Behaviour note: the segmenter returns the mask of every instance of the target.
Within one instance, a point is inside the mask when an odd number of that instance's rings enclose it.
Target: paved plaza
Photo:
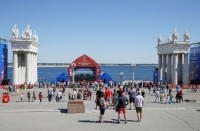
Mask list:
[[[117,131],[122,130],[130,131],[137,130],[145,131],[149,130],[156,131],[178,131],[176,130],[185,131],[196,131],[200,130],[200,94],[194,93],[189,89],[184,89],[184,99],[196,99],[198,102],[186,102],[178,104],[163,104],[153,103],[155,98],[153,94],[147,94],[145,100],[145,104],[143,112],[143,121],[138,123],[135,110],[127,110],[127,117],[128,123],[124,124],[123,120],[123,116],[121,117],[122,121],[119,125],[117,122],[117,113],[113,110],[110,109],[106,110],[104,117],[104,123],[98,123],[99,110],[95,110],[95,105],[94,100],[95,96],[95,92],[93,91],[92,101],[86,100],[84,102],[86,109],[86,113],[72,114],[66,113],[68,99],[67,97],[68,89],[61,103],[56,103],[54,99],[53,102],[48,102],[46,97],[47,91],[46,89],[35,89],[36,92],[42,91],[44,95],[43,102],[39,103],[38,98],[36,102],[27,102],[26,96],[24,102],[20,102],[20,96],[11,96],[11,102],[8,104],[4,104],[0,103],[0,131],[12,131],[16,130],[23,131],[57,131],[55,130],[64,131],[84,131],[82,130],[91,131],[102,131],[113,130]],[[1,95],[4,90],[1,90]]]

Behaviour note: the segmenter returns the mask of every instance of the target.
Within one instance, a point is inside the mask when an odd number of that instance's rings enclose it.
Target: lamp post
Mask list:
[[[122,82],[124,74],[123,72],[120,72],[121,84],[122,86]]]
[[[134,75],[134,70],[136,65],[134,64],[130,65],[132,66],[132,86],[134,83],[135,78]]]
[[[75,74],[74,70],[76,66],[76,65],[73,61],[72,66],[72,82],[74,85],[74,78],[75,80],[74,76],[75,78]]]

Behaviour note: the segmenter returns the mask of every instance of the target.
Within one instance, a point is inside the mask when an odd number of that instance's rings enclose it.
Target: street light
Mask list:
[[[74,70],[76,66],[76,65],[73,61],[72,66],[72,82],[74,85],[74,80],[75,74]]]
[[[132,85],[133,85],[135,77],[134,76],[134,70],[136,66],[135,64],[130,65],[132,66]]]
[[[124,74],[123,72],[120,72],[121,84],[122,86],[122,82]]]

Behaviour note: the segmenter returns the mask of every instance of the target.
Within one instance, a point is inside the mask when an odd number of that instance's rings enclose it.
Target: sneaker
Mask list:
[[[119,124],[120,124],[120,121],[116,122]]]
[[[127,124],[127,121],[125,121],[125,124]]]

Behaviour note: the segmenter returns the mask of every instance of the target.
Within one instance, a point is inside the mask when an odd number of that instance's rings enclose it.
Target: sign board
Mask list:
[[[2,82],[2,81],[7,79],[7,73],[8,59],[8,48],[7,44],[5,44],[1,42],[0,43],[0,82]]]
[[[189,69],[190,73],[189,77],[190,75],[189,79],[191,84],[200,84],[200,46],[196,47],[192,47],[190,50],[190,67]]]

